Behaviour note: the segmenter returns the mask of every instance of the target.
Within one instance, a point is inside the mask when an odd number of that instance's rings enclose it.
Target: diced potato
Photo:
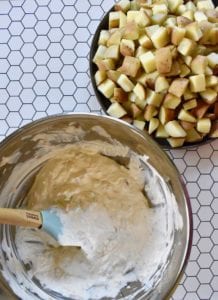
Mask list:
[[[100,71],[98,70],[95,74],[95,81],[97,86],[101,84],[105,79],[106,81],[107,76],[105,71]]]
[[[117,81],[117,82],[120,86],[125,92],[129,92],[133,90],[134,86],[134,84],[132,82],[126,75],[122,74],[121,74]]]
[[[179,27],[184,27],[191,23],[192,23],[192,21],[186,17],[182,16],[178,16],[176,20],[177,20],[177,23]]]
[[[118,79],[121,74],[120,72],[113,70],[108,70],[106,73],[108,78],[115,82],[117,82]]]
[[[154,14],[151,18],[152,24],[162,25],[166,19],[167,18],[167,14],[163,13],[157,13],[159,14]]]
[[[197,107],[197,103],[196,99],[192,99],[188,101],[183,104],[183,108],[186,110],[189,110],[194,108]]]
[[[159,76],[156,81],[155,84],[155,92],[159,93],[167,91],[169,87],[169,84],[166,78],[162,76]]]
[[[203,35],[203,34],[197,22],[193,22],[193,23],[187,25],[186,28],[186,34],[187,38],[188,38],[195,41],[199,41],[200,39]]]
[[[117,102],[122,103],[126,101],[128,101],[128,93],[126,93],[126,92],[121,89],[123,88],[116,88],[118,87],[114,88],[114,95],[113,97]]]
[[[119,45],[121,41],[122,37],[123,32],[122,34],[121,30],[115,30],[115,31],[111,33],[109,38],[108,39],[106,43],[107,47],[114,45]]]
[[[135,57],[137,58],[141,58],[139,57],[148,51],[146,48],[145,48],[141,46],[139,46],[136,50]]]
[[[112,80],[108,79],[105,80],[105,81],[101,83],[98,87],[98,89],[106,98],[110,98],[112,97],[114,92],[114,88],[116,87],[114,82]]]
[[[214,9],[214,6],[212,1],[208,0],[204,0],[200,1],[197,1],[197,9],[200,10]]]
[[[213,75],[213,70],[209,67],[207,66],[205,71],[205,75]]]
[[[216,23],[218,23],[218,11],[214,10],[208,10],[205,12],[209,22]]]
[[[103,45],[99,45],[97,50],[93,59],[93,62],[96,63],[100,60],[104,59],[106,50],[107,50],[107,47]]]
[[[178,15],[182,15],[187,9],[185,5],[184,4],[180,4],[177,8],[176,10],[176,14]]]
[[[144,130],[145,126],[145,122],[143,121],[138,120],[134,120],[133,123],[133,125],[137,128],[141,130]]]
[[[167,140],[172,148],[182,147],[185,141],[185,138],[168,138]]]
[[[146,98],[146,92],[143,86],[139,83],[137,83],[133,90],[133,91],[138,98],[142,100]]]
[[[178,119],[184,121],[192,123],[195,123],[196,122],[196,118],[189,112],[184,109],[181,109],[178,115]]]
[[[218,138],[218,122],[217,121],[213,122],[213,123],[211,127],[211,130],[209,136],[212,138]]]
[[[151,118],[149,123],[148,132],[150,136],[158,127],[160,123],[159,119],[155,118]]]
[[[176,61],[174,61],[172,65],[171,70],[170,72],[163,74],[167,77],[173,77],[178,76],[181,72],[180,64]]]
[[[135,102],[137,97],[135,93],[133,91],[126,94],[128,94],[128,100],[132,102]]]
[[[170,109],[166,108],[163,106],[161,106],[159,113],[159,119],[161,123],[162,124],[164,125],[170,121],[175,119],[175,110]]]
[[[196,97],[196,93],[191,92],[189,88],[187,88],[183,96],[185,101],[192,99]]]
[[[203,118],[197,121],[197,131],[201,133],[206,133],[206,134],[210,132],[211,128],[211,120],[208,118]]]
[[[213,68],[217,65],[218,65],[218,53],[210,53],[207,57],[209,65],[209,66]]]
[[[111,104],[107,111],[108,114],[113,117],[120,118],[127,114],[127,112],[125,110],[119,103],[115,102]]]
[[[113,45],[108,48],[107,49],[105,52],[105,58],[107,59],[111,59],[118,60],[119,58],[119,46],[117,45]]]
[[[185,78],[180,78],[173,80],[173,81],[170,86],[169,90],[169,94],[170,93],[178,97],[179,98],[184,94],[187,87],[189,83],[189,80]]]
[[[146,35],[141,36],[139,39],[139,44],[143,47],[147,49],[151,49],[153,46],[152,42],[149,37],[145,34]]]
[[[206,72],[206,68],[208,64],[207,58],[206,57],[201,55],[198,55],[192,60],[191,65],[191,69],[193,74],[205,74]]]
[[[155,85],[155,82],[158,76],[159,75],[157,71],[154,71],[154,72],[147,74],[145,74],[145,80],[146,78],[145,85],[151,89],[154,89]]]
[[[186,131],[187,133],[187,135],[185,141],[190,143],[197,142],[202,140],[202,136],[194,129],[196,128],[192,128],[192,129]]]
[[[136,96],[135,101],[136,105],[143,110],[145,107],[147,103],[146,99],[141,99],[137,97]],[[133,94],[135,95],[134,92]]]
[[[156,14],[162,13],[167,14],[168,12],[168,8],[166,4],[162,3],[158,4],[157,2],[157,4],[155,3],[152,8],[153,15]]]
[[[190,67],[191,66],[192,58],[191,56],[186,56],[182,57],[182,58],[186,65]]]
[[[206,86],[208,87],[212,87],[218,85],[218,77],[214,75],[210,75],[212,76],[206,76]]]
[[[161,124],[160,123],[156,131],[155,136],[157,138],[168,138],[169,136],[168,132],[166,131],[164,126]]]
[[[136,23],[134,22],[129,22],[131,23],[127,23],[125,27],[125,30],[123,34],[123,38],[125,39],[134,40],[138,40],[139,36],[139,29]]]
[[[131,113],[133,118],[134,119],[141,115],[142,111],[135,103],[131,103],[131,107],[130,105],[131,109]]]
[[[174,109],[179,106],[179,105],[181,102],[181,98],[175,96],[175,95],[168,93],[165,97],[164,99],[163,106],[170,109]]]
[[[120,12],[118,11],[112,11],[114,12],[110,12],[109,15],[109,29],[114,28],[118,28],[119,26],[120,16]]]
[[[156,107],[152,105],[146,105],[144,112],[144,118],[146,121],[150,121],[152,118],[158,114],[158,111]]]
[[[218,120],[218,102],[216,102],[214,106],[214,113],[217,120]]]
[[[165,46],[169,43],[170,38],[167,30],[165,27],[160,27],[151,35],[151,39],[153,43],[154,47],[158,49]]]
[[[179,44],[185,36],[186,32],[186,29],[184,28],[175,26],[172,31],[171,38],[171,40],[172,44],[176,45],[180,45]]]
[[[138,58],[133,57],[129,56],[125,56],[122,66],[118,69],[118,71],[128,76],[135,77],[136,77],[137,73],[139,70],[140,66],[140,62]]]
[[[107,44],[107,42],[110,36],[110,34],[108,30],[101,30],[98,42],[99,45],[103,45],[106,46]]]
[[[172,13],[176,11],[179,5],[183,4],[183,0],[168,0],[168,6],[171,13]]]
[[[119,28],[124,28],[122,27],[126,26],[127,22],[127,17],[125,13],[121,12],[120,13]]]
[[[127,23],[132,22],[132,21],[136,22],[138,26],[143,27],[145,27],[149,25],[150,23],[150,19],[147,14],[143,11],[135,11],[131,10],[133,11],[128,11],[127,14]]]
[[[189,78],[190,82],[190,90],[193,92],[200,92],[205,91],[206,87],[205,75],[203,74],[201,74],[199,75],[190,76]]]
[[[128,0],[121,0],[116,4],[115,5],[115,9],[116,11],[120,11],[127,12],[130,8],[130,1]]]
[[[153,52],[149,51],[145,53],[139,57],[139,58],[141,62],[143,67],[147,73],[148,73],[152,72],[156,70],[155,55],[154,56]]]
[[[155,105],[153,106],[159,107],[161,104],[163,100],[164,94],[157,93],[149,89],[147,91],[147,99],[146,99],[148,104]]]
[[[176,18],[177,17],[171,16],[173,17],[168,17],[164,24],[166,27],[173,27],[177,25]]]
[[[195,127],[196,123],[192,123],[184,121],[180,121],[181,126],[183,127],[185,131],[189,130]]]
[[[185,11],[183,14],[182,12],[182,16],[183,16],[189,19],[189,20],[194,21],[194,12],[189,10]]]
[[[135,45],[134,41],[125,39],[122,39],[120,45],[120,53],[124,56],[134,56],[135,50]]]
[[[149,26],[145,28],[146,33],[150,39],[151,37],[160,27],[159,25],[151,25],[153,26]]]
[[[216,45],[218,44],[217,40],[218,42],[218,28],[216,27],[212,28],[211,29],[209,35],[209,40],[211,45]]]
[[[155,54],[155,59],[156,57],[155,64],[156,62],[156,67],[159,73],[162,74],[170,72],[172,67],[172,54],[169,47],[165,47],[158,49]]]
[[[197,11],[194,13],[194,17],[195,21],[199,22],[203,21],[207,21],[208,19],[208,17],[204,14],[205,13],[201,11]]]
[[[202,98],[206,103],[211,104],[215,103],[215,102],[217,99],[217,92],[210,88],[209,88],[204,91],[200,93],[200,94]]]
[[[181,78],[185,77],[191,73],[191,71],[186,64],[182,64],[180,67],[181,72],[180,73],[180,77],[183,77]]]
[[[196,43],[192,40],[187,38],[183,38],[179,44],[177,49],[179,53],[180,53],[185,56],[187,56],[191,55],[194,50],[196,46]]]
[[[114,70],[115,68],[115,63],[113,59],[105,59],[97,61],[96,65],[97,64],[99,70],[102,71]]]
[[[187,133],[186,132],[179,123],[178,121],[174,120],[172,121],[171,121],[167,123],[166,123],[164,127],[167,133],[172,137],[179,138],[186,137]]]
[[[203,118],[209,108],[209,104],[205,103],[204,101],[198,100],[197,103],[197,107],[192,110],[192,114],[197,118],[199,119]]]
[[[188,1],[185,6],[186,6],[187,10],[191,10],[195,12],[197,9],[195,5],[192,1]]]

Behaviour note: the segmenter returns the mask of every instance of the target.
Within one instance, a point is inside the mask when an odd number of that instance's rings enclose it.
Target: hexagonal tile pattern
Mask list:
[[[0,141],[17,128],[39,118],[54,114],[65,112],[89,112],[102,113],[100,106],[94,95],[89,76],[89,54],[92,37],[105,11],[111,8],[114,0],[17,0],[9,1],[3,0],[0,3]],[[167,152],[177,167],[183,178],[190,196],[190,201],[192,206],[194,226],[193,244],[190,256],[190,260],[180,284],[171,299],[180,300],[218,299],[218,148],[218,139],[209,144],[190,149],[171,150]]]

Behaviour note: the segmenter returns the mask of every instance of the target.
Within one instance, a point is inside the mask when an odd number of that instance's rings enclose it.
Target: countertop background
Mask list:
[[[0,141],[18,128],[32,121],[45,116],[59,113],[78,112],[88,112],[101,113],[91,85],[88,71],[89,47],[96,28],[105,12],[115,3],[111,0],[21,0],[1,1],[0,0]],[[209,144],[188,150],[173,150],[168,152],[183,176],[191,199],[194,223],[194,237],[190,260],[182,280],[172,299],[177,300],[218,299],[218,139]],[[2,294],[0,300],[10,299]]]

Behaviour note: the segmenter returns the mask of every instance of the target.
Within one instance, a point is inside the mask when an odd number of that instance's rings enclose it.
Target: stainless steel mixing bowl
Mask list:
[[[174,243],[173,249],[169,259],[167,267],[161,280],[155,288],[155,289],[147,293],[141,290],[139,283],[133,283],[130,288],[122,290],[116,299],[121,299],[128,295],[128,299],[166,299],[172,293],[178,282],[188,259],[191,246],[192,236],[192,217],[189,199],[177,169],[164,152],[145,132],[140,131],[121,121],[105,116],[101,116],[89,114],[73,114],[71,115],[60,115],[47,118],[31,123],[14,133],[3,141],[0,145],[0,203],[2,207],[16,207],[22,205],[22,200],[31,184],[33,178],[33,174],[29,174],[28,178],[15,178],[13,184],[13,189],[8,195],[3,197],[2,192],[7,183],[11,178],[12,171],[18,164],[27,161],[33,156],[36,150],[36,143],[33,138],[39,134],[50,134],[58,131],[63,133],[63,137],[55,141],[54,145],[59,145],[65,143],[71,143],[75,140],[73,136],[71,141],[65,137],[66,130],[72,123],[82,127],[87,133],[83,138],[84,140],[103,139],[101,135],[97,137],[96,133],[90,134],[90,128],[97,125],[103,128],[115,139],[141,155],[147,155],[151,164],[168,183],[169,187],[174,194],[181,214],[183,218],[183,229],[175,232]],[[28,275],[26,268],[19,259],[14,241],[14,229],[9,226],[1,226],[0,230],[1,234],[0,256],[1,270],[1,285],[9,294],[11,298],[19,299],[15,295],[10,287],[11,284],[16,285],[18,289],[23,289],[25,294],[22,300],[31,299],[68,299],[51,293],[47,291],[43,291],[45,298],[38,296],[38,291],[42,291],[43,289],[38,282],[31,279]],[[28,281],[32,288],[29,290],[20,285],[19,276]],[[9,254],[12,262],[9,266],[8,259]],[[6,159],[12,157],[12,161]],[[135,296],[130,296],[134,293]]]

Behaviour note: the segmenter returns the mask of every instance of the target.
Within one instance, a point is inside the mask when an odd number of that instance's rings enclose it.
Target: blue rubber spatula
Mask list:
[[[50,235],[56,240],[60,243],[58,238],[62,233],[62,224],[60,219],[58,215],[55,211],[49,210],[42,211],[40,212],[29,210],[20,209],[4,208],[0,208],[0,224],[6,224],[19,226],[38,229],[42,229]]]

